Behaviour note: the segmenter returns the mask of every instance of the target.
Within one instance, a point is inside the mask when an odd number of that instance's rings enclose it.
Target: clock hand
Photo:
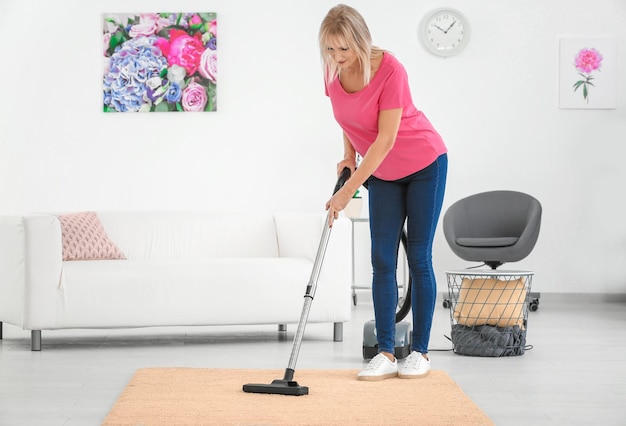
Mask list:
[[[442,28],[435,24],[434,26],[445,34],[446,32],[447,34],[447,30],[443,30]]]
[[[455,21],[457,20],[453,21],[447,29],[447,30],[444,31],[444,32],[446,35],[448,31],[455,25],[457,21]]]

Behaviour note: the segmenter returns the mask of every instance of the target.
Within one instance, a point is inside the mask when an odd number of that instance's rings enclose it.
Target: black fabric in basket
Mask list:
[[[452,325],[451,337],[454,352],[463,355],[489,357],[515,356],[524,354],[526,345],[526,330],[522,330],[518,325],[507,327],[498,327],[487,325],[474,326],[470,327],[458,324]]]

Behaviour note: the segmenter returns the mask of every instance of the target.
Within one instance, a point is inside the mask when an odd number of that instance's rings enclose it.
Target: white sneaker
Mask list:
[[[407,379],[421,378],[426,376],[430,370],[430,360],[425,358],[421,353],[416,351],[412,351],[410,355],[406,358],[405,362],[398,375],[400,378]]]
[[[360,372],[357,377],[358,380],[373,381],[383,380],[389,378],[396,377],[398,373],[398,364],[397,360],[391,361],[383,354],[379,353],[368,363],[367,367]]]

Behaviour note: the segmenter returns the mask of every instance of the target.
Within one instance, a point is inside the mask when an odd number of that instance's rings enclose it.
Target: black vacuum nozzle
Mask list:
[[[243,391],[250,393],[278,394],[285,395],[293,395],[297,396],[304,395],[308,395],[308,387],[298,385],[297,381],[289,381],[281,379],[274,379],[271,384],[247,384],[243,385]]]
[[[308,387],[298,385],[297,381],[293,381],[294,370],[288,367],[285,371],[283,379],[276,379],[270,384],[247,384],[243,385],[243,391],[250,393],[278,394],[285,395],[293,395],[297,396],[304,395],[308,395]]]

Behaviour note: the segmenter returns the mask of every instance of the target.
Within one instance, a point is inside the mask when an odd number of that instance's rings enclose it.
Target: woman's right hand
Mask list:
[[[345,208],[353,194],[348,192],[344,183],[344,186],[326,202],[326,211],[330,210],[329,221],[329,226],[332,226],[333,221],[338,218],[339,212]],[[337,175],[338,177],[345,168],[350,169],[350,175],[351,177],[356,169],[356,162],[354,158],[353,159],[345,158],[337,164]]]
[[[351,173],[350,175],[353,175],[356,169],[356,161],[353,157],[352,159],[344,159],[338,163],[337,164],[337,176],[339,176],[344,169],[345,167],[349,168]]]

